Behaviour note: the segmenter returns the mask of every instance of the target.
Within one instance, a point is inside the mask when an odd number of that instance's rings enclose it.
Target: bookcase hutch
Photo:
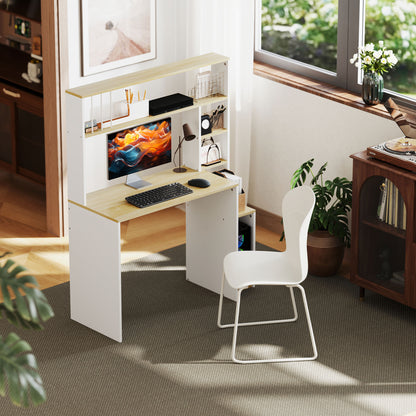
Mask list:
[[[68,199],[78,204],[87,205],[88,196],[97,191],[121,183],[126,179],[108,181],[106,159],[107,134],[168,117],[172,119],[172,150],[175,150],[182,135],[182,125],[188,123],[197,139],[186,143],[183,147],[183,164],[192,170],[201,172],[230,169],[230,150],[228,76],[228,58],[214,52],[203,55],[90,84],[66,90],[67,114],[67,158],[68,180]],[[141,91],[142,98],[145,90],[147,98],[152,99],[178,92],[187,95],[194,89],[197,75],[203,73],[209,73],[222,80],[214,93],[194,100],[194,105],[154,116],[150,115],[141,118],[120,117],[113,110],[122,107],[126,89],[134,92]],[[203,166],[200,150],[203,139],[211,137],[221,146],[221,162],[210,166]],[[206,135],[201,134],[201,116],[211,112],[221,105],[225,107],[223,126]],[[251,227],[251,248],[255,247],[255,210],[246,206],[239,211],[239,220]],[[85,128],[86,123],[96,124],[98,128],[92,131]]]
[[[367,289],[416,309],[416,231],[415,214],[416,192],[416,173],[411,172],[384,162],[371,158],[364,151],[351,156],[353,160],[353,196],[352,219],[351,270],[351,281],[360,287],[360,296],[364,298],[364,290]],[[377,214],[379,208],[381,187],[386,178],[396,186],[403,200],[407,213],[404,230],[393,226],[379,220]]]

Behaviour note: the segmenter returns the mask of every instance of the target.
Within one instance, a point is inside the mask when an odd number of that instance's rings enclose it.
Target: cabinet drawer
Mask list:
[[[43,98],[36,95],[25,91],[16,87],[0,82],[0,97],[5,98],[19,106],[26,109],[36,113],[38,116],[43,117]]]

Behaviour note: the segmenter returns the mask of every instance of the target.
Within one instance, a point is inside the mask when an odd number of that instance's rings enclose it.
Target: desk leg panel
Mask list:
[[[117,341],[122,342],[122,315],[120,245],[120,224],[103,217],[77,205],[69,203],[69,244],[70,266],[70,295],[71,319],[80,323]]]
[[[223,269],[223,259],[227,253],[238,250],[238,195],[235,188],[193,201],[187,203],[186,224],[186,272],[187,280],[220,294]],[[235,300],[237,295],[235,290],[226,285],[223,291],[226,297]]]

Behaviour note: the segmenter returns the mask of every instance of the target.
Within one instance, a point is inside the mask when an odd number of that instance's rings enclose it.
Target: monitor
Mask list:
[[[137,172],[150,171],[149,170],[166,164],[170,164],[172,160],[171,143],[171,117],[146,123],[127,129],[108,134],[107,136],[108,148],[108,179],[111,180],[121,177],[126,177],[126,184],[135,188],[139,188],[149,185],[149,183],[140,178]]]

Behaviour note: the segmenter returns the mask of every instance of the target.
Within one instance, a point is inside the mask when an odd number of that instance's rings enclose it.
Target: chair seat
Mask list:
[[[230,253],[224,257],[224,272],[227,278],[229,285],[235,289],[243,288],[252,285],[288,285],[301,283],[302,279],[301,271],[294,266],[285,252],[257,251],[241,251]]]

